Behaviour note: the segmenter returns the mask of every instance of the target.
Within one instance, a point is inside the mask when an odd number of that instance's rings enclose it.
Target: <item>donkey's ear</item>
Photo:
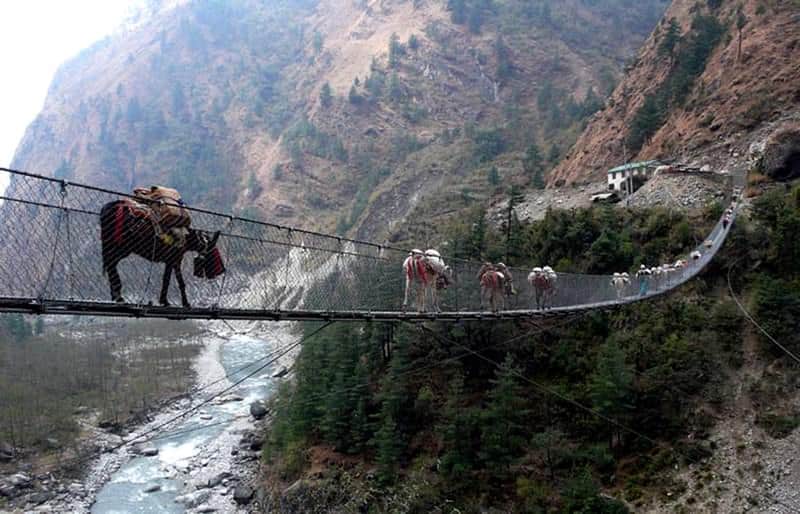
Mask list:
[[[213,248],[215,247],[220,236],[220,231],[216,231],[212,236],[210,241],[209,244],[209,248]]]

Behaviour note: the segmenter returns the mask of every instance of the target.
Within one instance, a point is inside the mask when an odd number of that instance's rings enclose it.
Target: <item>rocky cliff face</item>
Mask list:
[[[639,46],[663,12],[666,0],[544,1],[344,0],[206,1],[170,2],[148,18],[94,46],[63,66],[53,81],[44,110],[28,130],[13,163],[17,168],[120,189],[156,182],[179,188],[190,203],[235,211],[243,215],[381,238],[426,197],[456,198],[441,203],[442,209],[457,212],[465,199],[491,195],[486,176],[492,165],[498,167],[500,182],[528,184],[530,171],[521,166],[525,149],[536,142],[544,168],[557,161],[617,79],[624,62]]]
[[[744,164],[751,143],[763,139],[800,115],[800,5],[795,1],[746,0],[742,2],[675,0],[641,50],[635,63],[608,100],[604,109],[595,115],[566,158],[550,175],[550,183],[602,179],[607,169],[626,160],[661,159],[703,160],[712,155],[720,166]]]

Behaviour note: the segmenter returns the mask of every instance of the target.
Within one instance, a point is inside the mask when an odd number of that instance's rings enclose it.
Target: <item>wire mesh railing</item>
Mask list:
[[[179,263],[190,307],[182,306],[180,289],[172,278],[166,298],[171,308],[160,307],[165,264],[157,258],[164,248],[146,218],[130,230],[154,234],[147,237],[118,237],[113,251],[125,256],[118,265],[122,296],[115,303],[104,259],[101,212],[104,206],[132,197],[123,193],[2,168],[0,174],[9,175],[9,186],[0,199],[0,310],[43,312],[80,312],[143,316],[260,318],[283,313],[303,313],[307,319],[351,317],[345,314],[418,316],[419,304],[403,305],[406,281],[403,263],[409,255],[408,250],[190,208],[191,227],[207,241],[218,232],[217,246],[227,271],[213,280],[193,276],[193,253],[186,254]],[[725,240],[735,211],[726,223],[720,219],[706,242],[696,249],[695,259],[685,256],[686,266],[657,275],[633,277],[620,288],[611,276],[557,273],[544,293],[527,280],[529,269],[511,268],[516,294],[502,297],[497,309],[507,316],[588,309],[621,304],[661,294],[691,279],[711,260]],[[449,287],[438,291],[441,317],[484,316],[492,308],[482,295],[478,275],[481,263],[443,257],[452,272]],[[410,298],[416,301],[419,285],[413,282]],[[429,296],[426,317],[433,309]],[[128,222],[114,217],[110,223]],[[109,228],[120,231],[121,225]]]

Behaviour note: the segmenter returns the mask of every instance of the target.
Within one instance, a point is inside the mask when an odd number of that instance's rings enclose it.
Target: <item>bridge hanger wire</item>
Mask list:
[[[727,279],[730,295],[745,318],[754,326],[773,344],[797,363],[800,364],[800,358],[777,340],[762,327],[747,310],[734,292],[732,284],[731,274],[734,267],[742,258],[741,256],[729,266],[727,274]]]
[[[64,213],[66,221],[66,229],[67,251],[68,261],[66,265],[66,272],[68,284],[68,297],[70,301],[74,300],[75,279],[74,274],[75,267],[74,267],[71,231],[70,216],[70,210],[64,205]],[[68,192],[67,188],[69,184],[67,180],[63,180],[61,186],[61,193],[64,203],[66,203]]]
[[[62,221],[65,215],[66,189],[66,181],[59,181],[60,185],[60,199],[57,213],[57,218],[55,230],[55,237],[53,237],[53,249],[50,263],[45,280],[39,293],[39,299],[42,303],[54,271],[58,249],[59,239],[58,234],[60,233]]]
[[[217,299],[213,307],[218,310],[221,302],[221,298],[226,284],[228,273],[223,273],[222,280],[219,289]],[[228,220],[228,224],[226,228],[227,234],[232,234],[235,220],[235,217],[229,215]]]

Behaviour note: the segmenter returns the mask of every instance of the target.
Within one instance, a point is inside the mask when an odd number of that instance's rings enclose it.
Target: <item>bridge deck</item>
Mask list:
[[[115,303],[111,302],[91,302],[10,298],[0,298],[0,312],[7,312],[46,315],[79,315],[105,317],[160,318],[178,320],[213,320],[217,319],[234,320],[303,321],[423,321],[428,320],[449,321],[519,319],[560,316],[596,309],[606,309],[620,306],[627,302],[606,302],[588,305],[567,306],[536,310],[525,309],[497,311],[443,311],[439,312],[397,311],[343,311],[234,309],[226,308],[159,306]]]

